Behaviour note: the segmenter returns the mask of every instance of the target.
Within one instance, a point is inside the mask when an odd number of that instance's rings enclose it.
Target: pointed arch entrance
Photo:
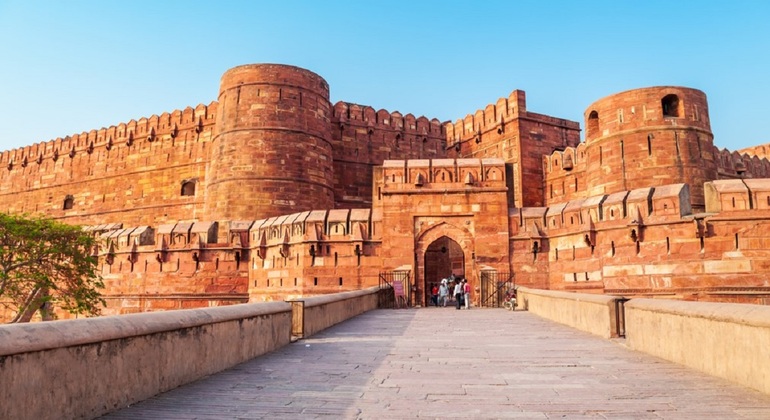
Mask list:
[[[474,237],[468,230],[458,226],[463,226],[465,219],[453,220],[457,225],[445,220],[431,226],[416,236],[415,248],[416,266],[414,275],[415,289],[413,304],[426,306],[430,304],[430,293],[432,284],[437,283],[451,274],[466,277],[473,287],[472,272],[473,274]]]
[[[426,292],[422,303],[425,307],[430,305],[430,291],[433,285],[438,286],[441,279],[446,278],[453,274],[458,278],[464,276],[465,272],[465,256],[460,244],[446,236],[442,236],[430,244],[427,248],[424,255],[424,262],[423,279],[424,289]]]

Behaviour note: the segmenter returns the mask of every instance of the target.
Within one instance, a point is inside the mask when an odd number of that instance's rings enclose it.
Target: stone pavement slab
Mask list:
[[[457,311],[453,307],[372,311],[256,359],[108,415],[105,419],[267,419],[300,418],[388,419],[411,418],[560,419],[770,419],[770,396],[625,348],[620,340],[607,340],[563,326],[525,312],[511,312],[500,309],[477,309]]]

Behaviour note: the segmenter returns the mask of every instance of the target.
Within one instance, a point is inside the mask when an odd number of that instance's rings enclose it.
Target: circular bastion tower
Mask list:
[[[590,196],[648,187],[680,183],[689,183],[693,211],[701,211],[705,208],[703,183],[717,178],[717,163],[714,158],[713,136],[711,132],[706,95],[700,90],[682,87],[665,86],[637,89],[615,94],[596,101],[585,111],[586,143],[585,155],[586,167],[586,186]]]
[[[221,79],[218,112],[207,175],[205,217],[209,220],[254,220],[313,209],[334,208],[332,149],[331,145],[329,88],[327,82],[315,73],[293,66],[270,64],[252,64],[235,67],[225,72]]]

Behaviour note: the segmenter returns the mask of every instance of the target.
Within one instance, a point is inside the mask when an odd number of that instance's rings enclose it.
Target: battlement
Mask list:
[[[494,134],[496,138],[506,132],[506,124],[510,123],[519,118],[527,119],[571,130],[580,131],[579,123],[536,113],[528,112],[526,108],[526,93],[521,90],[515,90],[506,98],[499,98],[495,103],[489,104],[484,108],[455,121],[445,123],[447,142],[451,146],[470,140],[474,140],[479,144],[482,140],[482,136],[489,134]]]
[[[374,130],[394,131],[416,135],[431,136],[443,136],[443,125],[437,118],[429,119],[424,116],[416,117],[410,113],[404,116],[398,111],[389,112],[383,109],[376,111],[373,107],[340,101],[333,105],[332,123],[337,123],[343,130],[346,125],[364,126],[373,132],[367,133],[372,135]]]
[[[215,123],[218,102],[212,102],[207,105],[201,104],[183,109],[142,118],[104,128],[92,130],[11,150],[0,152],[0,164],[10,170],[16,167],[25,167],[35,161],[38,165],[49,159],[55,161],[65,157],[74,158],[77,153],[91,154],[95,149],[102,148],[110,150],[114,147],[136,147],[144,142],[151,143],[155,142],[172,141],[178,138],[186,139],[190,137],[195,138],[205,129],[211,130]]]
[[[511,236],[541,239],[551,235],[557,235],[566,233],[583,232],[589,237],[594,234],[598,224],[628,226],[633,228],[647,224],[657,224],[669,221],[679,221],[684,217],[692,214],[692,209],[690,205],[689,188],[686,183],[669,185],[617,192],[609,195],[600,195],[577,199],[544,207],[512,209],[510,215]]]
[[[382,178],[383,185],[387,191],[432,190],[441,189],[496,188],[505,188],[505,164],[503,160],[495,158],[487,159],[418,159],[403,161],[390,160],[383,163]]]
[[[723,180],[716,180],[705,184],[704,188],[706,200],[706,211],[710,213],[722,213],[729,214],[735,212],[740,212],[750,210],[759,210],[766,211],[770,210],[770,179],[727,179]]]
[[[515,90],[510,93],[508,97],[501,97],[495,103],[487,105],[484,109],[480,109],[471,114],[467,114],[464,118],[451,122],[445,124],[448,142],[454,144],[470,137],[479,136],[485,133],[504,127],[504,124],[520,115],[526,114],[526,95],[524,91],[519,90]]]
[[[716,158],[719,178],[765,178],[770,177],[770,163],[766,156],[761,156],[752,154],[745,150],[737,151],[730,151],[726,149],[715,149]]]

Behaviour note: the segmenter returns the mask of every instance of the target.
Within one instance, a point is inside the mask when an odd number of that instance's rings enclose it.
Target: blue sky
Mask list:
[[[770,89],[770,2],[764,1],[433,1],[146,1],[68,1],[0,0],[0,150],[6,150],[216,100],[221,73],[236,65],[266,62],[296,65],[318,73],[330,83],[332,103],[342,100],[442,120],[457,120],[518,89],[526,91],[528,110],[584,123],[583,112],[593,101],[620,91],[658,85],[678,85],[701,89],[708,95],[715,145],[732,150],[770,142],[770,131],[766,127]]]

